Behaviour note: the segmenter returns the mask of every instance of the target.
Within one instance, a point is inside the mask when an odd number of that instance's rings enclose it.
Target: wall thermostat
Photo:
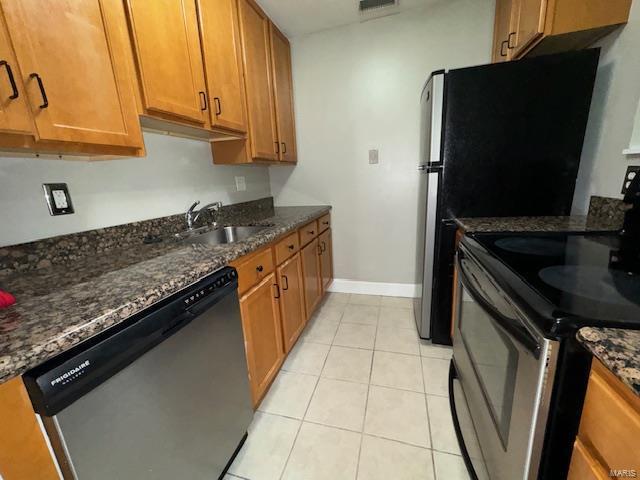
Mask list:
[[[43,184],[45,195],[50,214],[54,216],[60,215],[73,214],[74,210],[68,188],[66,183],[54,183],[50,184]]]

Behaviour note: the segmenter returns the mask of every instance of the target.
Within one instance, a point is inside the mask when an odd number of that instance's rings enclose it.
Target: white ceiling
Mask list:
[[[358,10],[358,0],[258,0],[258,2],[280,29],[290,38],[343,25],[360,22],[362,18]],[[399,6],[388,9],[397,12],[435,3],[439,0],[399,0]]]

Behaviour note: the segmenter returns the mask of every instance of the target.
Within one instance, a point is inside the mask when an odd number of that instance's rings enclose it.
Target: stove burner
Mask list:
[[[547,238],[525,237],[505,237],[495,241],[496,246],[506,251],[517,253],[530,255],[559,257],[564,255],[565,251],[566,243],[558,240]]]
[[[636,306],[640,300],[640,277],[627,274],[623,272],[602,267],[594,266],[567,265],[547,267],[539,271],[539,276],[544,282],[553,287],[565,292],[600,302],[627,306],[631,305]]]

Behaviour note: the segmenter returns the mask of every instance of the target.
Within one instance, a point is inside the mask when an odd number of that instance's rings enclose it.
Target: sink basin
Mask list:
[[[234,243],[245,239],[267,228],[267,226],[226,226],[207,231],[201,231],[195,230],[191,232],[184,232],[176,235],[181,241],[196,244],[211,244],[209,245]]]

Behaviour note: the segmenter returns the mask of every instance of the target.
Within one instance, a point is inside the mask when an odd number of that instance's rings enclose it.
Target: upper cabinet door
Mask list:
[[[200,31],[206,77],[206,81],[211,103],[210,108],[211,122],[214,127],[220,127],[242,132],[247,132],[245,95],[243,80],[242,51],[240,40],[237,5],[236,0],[198,0],[198,6],[200,21]]]
[[[547,0],[515,0],[513,6],[514,11],[515,37],[515,41],[508,45],[514,50],[512,56],[515,57],[525,50],[531,43],[544,33],[545,16],[547,4]]]
[[[22,133],[33,134],[33,126],[31,120],[31,115],[27,104],[21,76],[18,68],[18,64],[13,51],[2,15],[0,15],[0,131],[6,133]]]
[[[243,50],[243,58],[249,122],[251,155],[253,159],[278,160],[279,144],[277,136],[271,76],[271,65],[269,43],[269,20],[259,7],[251,0],[239,0],[239,12]]]
[[[189,121],[202,126],[206,123],[207,98],[204,88],[204,76],[198,31],[198,24],[195,0],[127,0],[131,28],[138,67],[144,106],[147,110]]]
[[[23,83],[26,87],[39,139],[139,148],[143,146],[130,71],[127,61],[126,24],[122,3],[117,0],[79,0],[62,2],[55,0],[0,0],[18,61]]]
[[[297,161],[295,130],[293,103],[293,88],[290,49],[289,41],[274,25],[270,23],[270,33],[275,102],[278,134],[280,145],[280,160],[286,162],[293,162]]]
[[[511,24],[513,0],[496,0],[493,47],[492,56],[492,61],[495,63],[503,62],[509,60],[511,48],[510,47],[514,46],[515,40],[513,33],[512,35]]]

